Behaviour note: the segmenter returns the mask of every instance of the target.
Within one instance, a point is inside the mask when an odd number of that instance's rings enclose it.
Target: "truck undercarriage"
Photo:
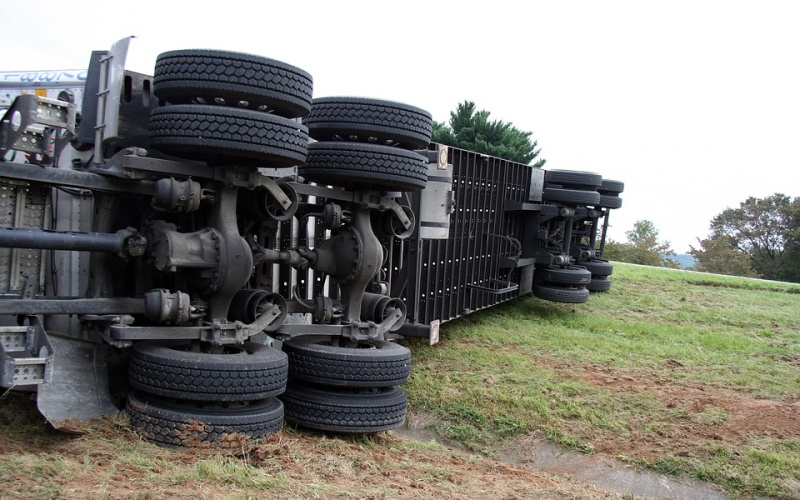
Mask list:
[[[3,115],[0,132],[0,386],[34,393],[41,413],[54,425],[126,409],[134,429],[146,438],[165,445],[221,444],[230,433],[259,438],[279,431],[284,420],[309,428],[341,432],[377,432],[403,424],[407,401],[401,386],[410,374],[411,351],[394,340],[418,336],[437,343],[440,323],[531,293],[545,300],[579,303],[610,287],[611,264],[601,258],[610,210],[621,206],[622,183],[588,172],[541,169],[430,142],[432,116],[419,108],[390,101],[345,97],[312,99],[312,76],[288,64],[257,56],[209,50],[180,50],[159,55],[153,77],[124,70],[127,38],[107,51],[93,52],[82,92],[51,97],[19,95]]]

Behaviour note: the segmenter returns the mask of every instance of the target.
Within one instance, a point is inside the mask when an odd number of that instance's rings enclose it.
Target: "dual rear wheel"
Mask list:
[[[341,341],[336,337],[302,336],[284,342],[284,350],[289,358],[289,385],[281,398],[285,406],[286,421],[299,426],[318,430],[351,433],[384,431],[401,426],[405,420],[407,404],[407,394],[399,386],[407,381],[410,371],[411,354],[409,349],[399,344],[380,340],[362,341],[341,345]]]

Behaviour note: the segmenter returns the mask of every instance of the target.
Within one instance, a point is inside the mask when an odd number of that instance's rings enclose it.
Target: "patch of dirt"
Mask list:
[[[178,498],[353,498],[507,498],[584,499],[620,498],[616,494],[530,468],[501,462],[423,441],[412,441],[390,432],[367,436],[337,436],[287,429],[276,436],[245,444],[237,450],[161,448],[144,442],[129,429],[123,416],[104,418],[71,425],[77,435],[53,431],[35,409],[35,404],[22,398],[0,399],[0,443],[0,498],[86,498],[90,497],[171,499]],[[205,467],[213,472],[197,473]]]
[[[800,403],[787,397],[785,401],[760,399],[724,388],[684,382],[651,369],[642,369],[632,372],[592,363],[576,364],[554,359],[538,358],[533,363],[552,369],[566,380],[577,380],[618,393],[652,393],[666,408],[676,410],[677,417],[668,425],[657,432],[644,431],[644,422],[629,422],[631,435],[621,436],[611,433],[591,439],[597,452],[616,456],[620,455],[648,459],[669,455],[682,456],[706,442],[741,446],[754,437],[783,439],[800,437]],[[678,360],[667,360],[666,367],[673,373],[679,372],[683,365]]]
[[[129,429],[125,417],[102,419],[90,422],[71,422],[69,427],[76,435],[53,431],[36,411],[34,403],[22,397],[0,399],[0,496],[28,498],[56,497],[181,498],[247,496],[279,498],[339,498],[355,496],[366,498],[619,498],[619,494],[592,487],[580,481],[580,473],[602,465],[598,473],[606,475],[615,466],[601,461],[622,455],[648,460],[669,455],[697,456],[699,446],[715,443],[739,447],[753,438],[800,438],[800,403],[790,400],[780,401],[759,399],[724,388],[684,382],[677,377],[683,367],[678,360],[667,360],[665,370],[624,371],[597,364],[578,364],[556,359],[538,358],[531,362],[555,371],[563,380],[576,380],[617,393],[651,393],[674,415],[662,429],[647,429],[647,422],[629,422],[627,434],[610,431],[579,437],[583,442],[591,442],[596,450],[590,462],[579,460],[560,462],[562,468],[543,472],[531,461],[513,459],[547,452],[547,442],[539,435],[520,436],[497,447],[502,461],[476,456],[452,444],[439,445],[424,416],[410,413],[413,423],[401,433],[384,433],[367,437],[337,436],[288,429],[276,436],[253,443],[237,443],[234,450],[192,449],[164,449],[145,443]],[[198,477],[196,469],[207,462],[221,461],[248,469],[239,479],[224,471],[217,477]],[[267,487],[253,478],[273,481]]]

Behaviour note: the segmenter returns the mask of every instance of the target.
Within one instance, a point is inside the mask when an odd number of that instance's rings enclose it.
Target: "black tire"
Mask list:
[[[311,108],[313,80],[310,74],[296,67],[274,60],[254,55],[232,52],[209,50],[179,50],[160,54],[156,61],[153,80],[154,94],[162,100],[175,104],[219,104],[230,107],[272,112],[276,115],[291,118],[306,116]]]
[[[593,277],[607,277],[613,273],[613,265],[605,260],[578,260],[576,265],[584,267],[589,270]]]
[[[611,287],[611,281],[609,278],[601,276],[592,278],[591,283],[585,286],[591,292],[602,292],[609,291]]]
[[[560,185],[570,188],[581,187],[587,187],[593,190],[601,186],[602,180],[602,175],[591,172],[567,170],[557,170],[547,170],[545,173],[545,183],[549,184]]]
[[[168,154],[190,159],[207,160],[211,159],[256,160],[278,167],[299,165],[305,161],[308,147],[307,129],[296,121],[255,111],[214,106],[188,105],[173,105],[153,110],[149,120],[149,139],[152,146]]]
[[[546,283],[569,285],[586,285],[591,281],[592,275],[587,269],[572,266],[564,268],[558,267],[545,267],[535,268],[534,273],[535,280]]]
[[[364,142],[401,147],[407,149],[419,149],[426,148],[430,142],[432,131],[432,116],[428,112],[416,107],[396,102],[373,99],[341,97],[313,99],[311,113],[302,121],[308,128],[310,137],[319,141],[339,141]]]
[[[283,403],[275,398],[260,401],[223,404],[204,404],[188,401],[168,399],[135,391],[129,394],[126,408],[132,429],[143,438],[154,443],[171,446],[196,447],[241,448],[242,438],[259,439],[279,432],[283,424]]]
[[[618,195],[624,191],[624,183],[621,181],[607,179],[603,179],[601,184],[598,190],[601,194],[612,195]]]
[[[589,298],[589,290],[584,287],[560,286],[535,283],[533,287],[533,293],[535,297],[545,300],[566,303],[585,303]]]
[[[600,194],[595,191],[578,190],[554,188],[545,188],[543,191],[542,200],[546,202],[561,203],[566,205],[581,206],[594,206],[598,204],[600,200]]]
[[[606,195],[600,194],[600,200],[597,206],[598,208],[616,209],[621,208],[622,204],[622,200],[619,196],[613,195]]]
[[[200,401],[248,401],[264,399],[281,394],[285,389],[288,378],[288,359],[285,353],[271,347],[247,341],[240,346],[226,346],[224,355],[189,351],[190,341],[175,340],[170,341],[146,341],[135,344],[131,350],[129,377],[132,386],[143,391],[163,396]]]
[[[321,385],[343,387],[378,388],[396,386],[406,382],[410,373],[411,353],[409,349],[396,343],[379,340],[357,342],[357,347],[350,348],[333,345],[330,337],[302,336],[291,339],[283,343],[283,350],[287,353],[289,361],[289,375],[292,380],[300,380]]]
[[[426,186],[428,168],[426,159],[420,154],[394,147],[368,144],[344,142],[316,142],[308,145],[308,155],[305,165],[300,167],[298,171],[300,175],[313,182],[363,190],[408,191],[420,190]]]
[[[287,422],[303,427],[319,430],[346,433],[366,433],[390,430],[403,425],[406,416],[407,398],[405,391],[396,387],[360,391],[339,389],[329,389],[291,383],[282,397],[285,407],[285,418]]]

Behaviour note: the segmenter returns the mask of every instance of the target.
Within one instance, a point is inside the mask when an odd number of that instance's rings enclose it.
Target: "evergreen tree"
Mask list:
[[[538,142],[531,139],[532,133],[519,130],[509,122],[489,119],[490,113],[484,110],[476,111],[476,103],[469,101],[458,104],[456,111],[451,112],[449,126],[440,122],[434,122],[432,140],[439,143],[490,155],[525,164],[529,164],[535,160],[534,167],[542,167],[546,160],[539,158]]]

